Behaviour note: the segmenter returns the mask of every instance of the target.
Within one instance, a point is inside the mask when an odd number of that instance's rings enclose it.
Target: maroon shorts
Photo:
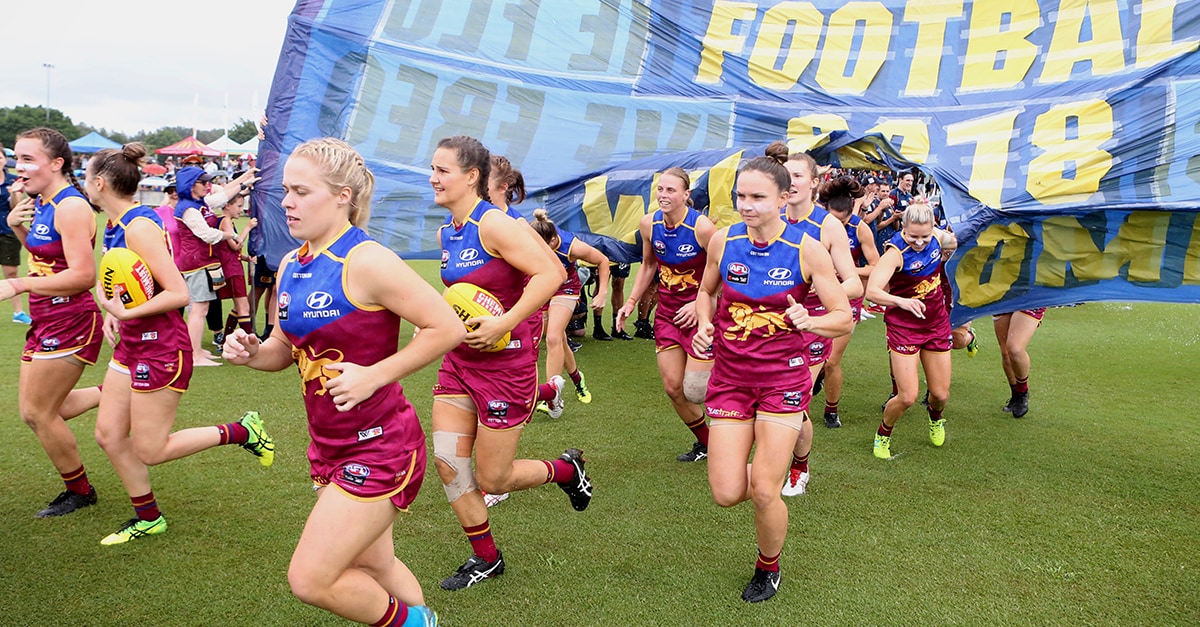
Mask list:
[[[801,331],[800,333],[804,347],[804,356],[807,366],[811,367],[822,364],[828,359],[833,347],[833,340],[810,332]]]
[[[410,451],[398,451],[391,455],[374,456],[370,459],[340,460],[324,460],[311,445],[308,453],[311,467],[311,475],[315,488],[331,485],[352,499],[359,501],[372,502],[387,498],[400,510],[405,511],[415,499],[423,482],[426,465],[426,451],[424,445]]]
[[[225,300],[235,298],[243,298],[248,296],[245,274],[237,275],[226,275],[226,284],[217,291],[218,299]]]
[[[188,389],[193,369],[191,350],[151,355],[136,355],[130,350],[121,350],[126,343],[120,342],[114,350],[114,354],[109,367],[130,377],[130,388],[137,392],[150,392],[167,389],[183,392]]]
[[[465,369],[448,354],[438,372],[438,379],[433,388],[433,397],[465,397],[474,404],[479,424],[487,429],[500,430],[521,426],[531,419],[537,395],[538,377],[537,362],[533,360],[519,369],[503,371],[482,371]]]
[[[916,330],[887,324],[886,330],[887,346],[889,352],[905,355],[917,355],[920,351],[941,352],[951,351],[952,346],[952,334],[949,330],[933,332],[922,330]]]
[[[687,355],[695,361],[706,362],[711,362],[713,358],[711,346],[708,351],[701,353],[695,350],[692,340],[698,330],[698,326],[687,329],[680,329],[668,319],[655,315],[654,328],[656,353],[660,353],[679,345]]]
[[[36,359],[51,359],[72,356],[89,365],[94,364],[98,358],[103,341],[103,318],[99,311],[83,311],[64,316],[57,316],[48,320],[35,318],[27,334],[27,339],[21,358],[23,362],[30,362]]]
[[[856,324],[862,321],[862,313],[864,306],[864,298],[860,297],[860,298],[850,300],[850,306],[853,322]]]
[[[732,383],[713,378],[709,382],[705,403],[707,416],[714,420],[752,421],[760,417],[796,418],[804,416],[811,397],[811,382],[805,377],[793,385],[773,385],[750,386]]]
[[[1030,317],[1036,320],[1040,323],[1045,315],[1046,308],[1038,308],[1032,309],[1020,310],[1016,312],[1010,312],[1013,313],[1020,313]],[[993,320],[994,320],[1006,314],[993,315]]]

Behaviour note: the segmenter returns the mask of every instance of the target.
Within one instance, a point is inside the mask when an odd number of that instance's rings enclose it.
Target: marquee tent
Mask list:
[[[69,143],[72,152],[92,154],[101,150],[110,148],[117,149],[121,148],[121,144],[103,136],[96,132],[92,132]]]
[[[215,149],[197,140],[194,135],[169,146],[156,150],[156,154],[175,155],[198,155],[216,157],[225,154],[223,151]]]

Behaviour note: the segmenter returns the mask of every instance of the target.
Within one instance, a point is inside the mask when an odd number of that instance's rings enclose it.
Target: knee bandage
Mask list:
[[[470,456],[458,456],[460,439],[471,437],[466,434],[444,431],[433,431],[433,445],[435,458],[453,470],[455,474],[454,478],[449,482],[444,482],[443,486],[449,502],[453,503],[463,496],[477,488]]]
[[[683,392],[686,399],[692,403],[703,404],[706,398],[707,388],[711,372],[709,371],[686,371],[684,375],[683,386]]]

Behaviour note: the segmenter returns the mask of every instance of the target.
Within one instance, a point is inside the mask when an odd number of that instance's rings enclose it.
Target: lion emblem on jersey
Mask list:
[[[689,269],[682,272],[676,272],[670,268],[664,265],[660,265],[660,285],[670,291],[682,291],[692,288],[698,288],[699,284],[695,276],[695,269]]]
[[[327,381],[338,376],[340,372],[328,368],[328,366],[343,362],[344,354],[338,349],[327,349],[311,356],[306,348],[293,348],[293,359],[297,364],[301,377],[302,392],[307,393],[307,386],[310,381],[318,381],[318,387],[313,393],[317,395],[324,395],[328,392],[324,386]]]
[[[917,298],[921,299],[925,298],[939,288],[941,283],[939,274],[932,277],[922,281],[915,286],[914,289]]]
[[[787,321],[782,313],[765,311],[765,307],[759,306],[757,312],[753,306],[742,303],[734,303],[729,306],[729,311],[733,320],[734,324],[724,331],[724,337],[728,340],[744,341],[754,332],[761,330],[761,334],[766,337],[773,336],[777,331],[786,331],[788,327]],[[736,335],[740,329],[741,337]]]

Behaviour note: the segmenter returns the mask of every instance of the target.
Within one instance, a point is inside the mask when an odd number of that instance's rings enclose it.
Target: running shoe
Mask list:
[[[224,332],[218,332],[214,333],[213,340],[213,345],[219,350],[223,350],[225,336]]]
[[[584,511],[588,506],[592,497],[593,486],[584,469],[585,460],[580,449],[571,448],[566,450],[559,458],[575,466],[575,477],[567,482],[558,483],[559,487],[568,495],[572,506],[576,511]]]
[[[929,437],[931,442],[935,447],[939,447],[943,445],[945,441],[945,419],[943,418],[936,421],[930,419],[929,424]]]
[[[1029,396],[1027,392],[1014,394],[1008,409],[1015,418],[1020,418],[1027,414],[1029,407]]]
[[[539,401],[535,407],[535,411],[545,413],[549,413],[549,409],[545,401]]]
[[[441,589],[452,591],[460,590],[469,587],[487,579],[502,575],[505,569],[502,553],[498,551],[497,558],[494,562],[489,562],[473,554],[462,566],[461,565],[454,574],[440,582]]]
[[[62,516],[97,503],[97,492],[92,486],[88,494],[81,494],[68,490],[64,491],[59,495],[45,508],[37,513],[34,517],[39,518]]]
[[[403,625],[414,625],[418,627],[438,627],[439,623],[437,613],[427,606],[408,606],[408,618]]]
[[[891,458],[890,447],[891,436],[883,436],[876,433],[874,441],[873,452],[875,457],[881,459],[887,459]]]
[[[161,514],[156,520],[147,521],[136,518],[131,519],[124,524],[121,529],[101,540],[101,544],[106,546],[111,545],[122,544],[145,536],[161,534],[167,532],[167,522]]]
[[[257,411],[248,411],[238,422],[249,431],[249,440],[242,447],[258,457],[262,466],[271,467],[274,457],[274,445],[272,437],[266,432],[262,421]]]
[[[635,330],[634,337],[644,339],[655,339],[653,324],[650,320],[640,320],[635,321]]]
[[[15,312],[12,317],[12,321],[15,323],[27,325],[31,325],[32,319],[28,313],[22,311],[20,312]]]
[[[769,571],[762,569],[756,568],[754,575],[742,593],[742,600],[752,603],[764,601],[769,599],[775,595],[779,587],[781,581],[781,577],[779,571]]]
[[[612,334],[612,338],[623,340],[632,340],[635,338],[629,334],[623,329],[615,330]]]
[[[605,341],[612,341],[613,337],[608,334],[605,330],[601,324],[595,324],[593,333],[592,337],[596,340]]]
[[[677,456],[677,461],[682,462],[695,462],[707,458],[707,446],[698,441],[694,443],[694,444],[691,450]]]
[[[789,470],[789,475],[782,489],[782,496],[787,497],[803,495],[806,493],[806,487],[811,474],[807,471],[801,471],[794,467]]]
[[[839,412],[825,412],[824,414],[825,426],[831,429],[842,427],[838,413]]]
[[[574,384],[577,398],[582,404],[590,404],[592,400],[592,396],[586,384],[586,380],[584,375],[580,370],[579,374],[580,380]]]
[[[567,344],[570,349],[573,353],[577,352],[582,347],[582,343],[574,341],[568,338],[567,340]]]
[[[860,310],[860,316],[863,320],[876,318],[876,316],[870,312],[869,308],[864,308]]]
[[[509,498],[509,493],[493,494],[487,493],[481,490],[480,491],[485,501],[485,505],[490,508]]]
[[[966,345],[966,352],[969,358],[973,358],[977,355],[980,350],[976,335],[972,332],[971,338],[970,342]]]
[[[550,418],[557,419],[561,417],[565,406],[565,402],[562,397],[562,391],[565,385],[565,381],[561,375],[556,375],[549,378],[549,383],[555,387],[555,394],[554,398],[547,402],[547,411]]]

